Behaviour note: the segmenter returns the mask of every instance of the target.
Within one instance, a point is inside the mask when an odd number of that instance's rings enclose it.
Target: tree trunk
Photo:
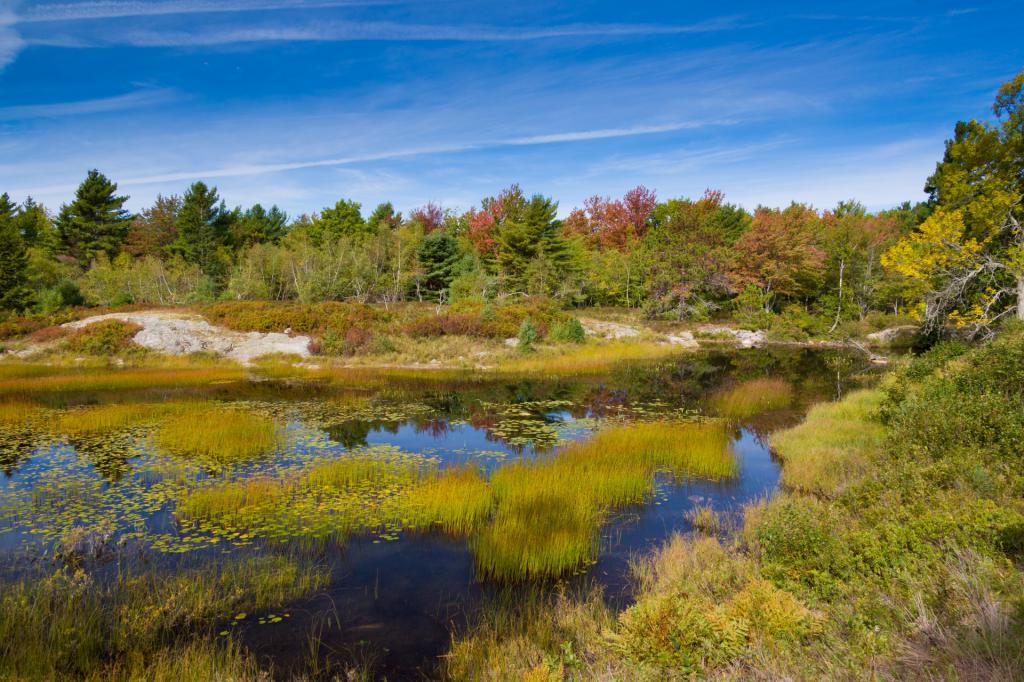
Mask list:
[[[1024,320],[1024,274],[1020,274],[1017,279],[1017,316],[1018,320]]]

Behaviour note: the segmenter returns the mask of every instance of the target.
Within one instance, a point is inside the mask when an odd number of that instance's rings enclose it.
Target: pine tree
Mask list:
[[[194,183],[183,196],[181,206],[176,219],[177,236],[171,247],[172,252],[182,256],[186,261],[197,265],[208,275],[216,280],[225,274],[228,265],[224,250],[230,241],[233,214],[219,197],[216,187],[210,187],[200,181]]]
[[[536,194],[526,204],[517,219],[504,225],[497,235],[499,264],[503,275],[513,288],[522,291],[526,289],[526,273],[532,262],[539,257],[543,257],[556,269],[567,268],[570,255],[568,245],[560,233],[559,224],[555,219],[557,204],[550,199]]]
[[[31,298],[31,292],[27,285],[27,252],[25,244],[15,224],[15,207],[6,193],[0,196],[0,309],[21,310],[29,305]]]
[[[274,204],[268,212],[261,204],[257,203],[244,212],[236,209],[237,219],[233,225],[234,239],[234,246],[241,248],[245,248],[254,244],[265,243],[278,243],[287,231],[288,215]]]
[[[17,229],[28,247],[39,247],[49,249],[53,247],[54,236],[52,224],[44,206],[34,201],[30,196],[22,204],[14,218]]]
[[[418,258],[426,273],[421,283],[421,290],[435,300],[439,300],[443,292],[447,291],[455,274],[455,267],[460,257],[457,240],[445,232],[434,232],[424,238],[418,252]]]
[[[132,216],[123,206],[129,197],[116,195],[117,185],[93,168],[78,188],[73,202],[62,206],[56,222],[60,252],[72,257],[82,264],[88,264],[101,252],[112,258],[119,252],[125,239]]]

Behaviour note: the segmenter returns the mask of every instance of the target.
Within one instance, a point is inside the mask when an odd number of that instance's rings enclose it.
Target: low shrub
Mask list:
[[[584,343],[586,339],[586,333],[580,321],[574,316],[562,321],[556,321],[552,324],[548,333],[548,339],[553,342],[570,343]]]
[[[531,320],[527,319],[523,320],[518,331],[517,337],[518,341],[517,347],[520,352],[531,352],[539,337],[539,333]]]
[[[390,313],[379,307],[356,303],[331,301],[315,303],[258,301],[225,301],[203,306],[199,311],[211,322],[239,331],[280,332],[287,330],[300,334],[322,335],[330,330],[344,338],[350,329],[374,330],[383,326],[391,319]]]
[[[93,356],[113,356],[130,351],[135,352],[143,352],[142,348],[134,344],[132,339],[143,328],[138,325],[118,320],[111,319],[91,324],[71,332],[62,343],[62,349],[68,352]]]

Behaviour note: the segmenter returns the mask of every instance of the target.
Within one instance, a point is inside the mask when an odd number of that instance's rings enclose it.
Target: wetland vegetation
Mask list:
[[[205,671],[246,679],[266,673],[279,677],[455,675],[456,652],[467,650],[463,630],[504,598],[540,604],[593,590],[603,609],[621,609],[633,600],[631,558],[679,532],[695,529],[714,539],[738,521],[743,505],[771,493],[780,474],[764,440],[777,425],[794,423],[809,405],[857,385],[874,383],[877,371],[841,351],[775,350],[689,352],[572,375],[395,371],[376,381],[362,381],[367,369],[276,371],[176,360],[166,366],[70,367],[4,363],[5,379],[36,383],[36,390],[0,387],[0,451],[6,472],[0,483],[0,543],[5,621],[25,621],[21,647],[1,656],[3,675],[16,678],[201,678]],[[160,377],[151,387],[134,383],[139,375]]]

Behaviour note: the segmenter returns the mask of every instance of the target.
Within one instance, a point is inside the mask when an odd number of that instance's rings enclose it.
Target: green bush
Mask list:
[[[144,350],[133,343],[133,337],[141,330],[141,326],[117,320],[106,320],[86,326],[71,333],[63,342],[62,347],[66,352],[95,356],[110,356],[120,354],[128,351],[137,352]]]
[[[781,314],[775,316],[769,321],[768,330],[769,338],[780,341],[804,341],[813,336],[822,335],[828,328],[828,324],[821,318],[812,315],[799,305],[791,304],[784,308]]]
[[[528,352],[533,350],[534,345],[539,338],[539,333],[533,323],[527,317],[521,324],[518,333],[518,349],[522,352]]]
[[[775,315],[768,309],[771,297],[760,290],[756,285],[749,285],[732,301],[736,321],[746,328],[755,330],[769,328]]]
[[[552,324],[548,333],[548,337],[551,341],[565,343],[584,343],[586,335],[584,328],[578,319],[573,316],[563,321],[557,321]]]

